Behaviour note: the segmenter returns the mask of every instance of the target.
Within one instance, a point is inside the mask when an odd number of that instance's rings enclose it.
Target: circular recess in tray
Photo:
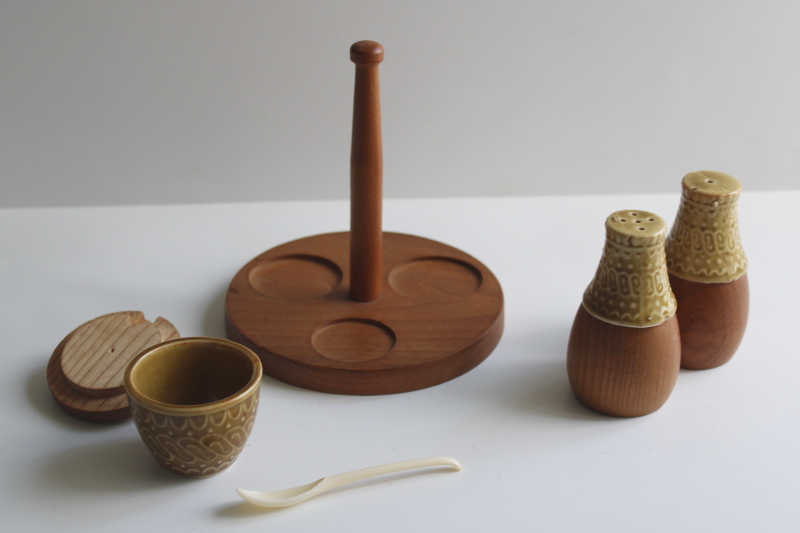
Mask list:
[[[376,359],[390,352],[396,342],[396,334],[383,323],[373,320],[353,318],[334,321],[326,324],[316,330],[312,336],[312,343],[316,351],[325,357],[336,361],[347,362],[361,362]]]
[[[316,299],[329,293],[339,285],[342,279],[342,273],[338,266],[330,261],[321,257],[310,255],[292,255],[274,259],[258,264],[251,269],[249,275],[250,285],[258,292],[267,297],[278,300],[302,301]]]
[[[455,259],[440,257],[427,257],[399,265],[392,270],[389,276],[389,283],[393,289],[404,296],[414,300],[429,302],[443,302],[459,300],[472,294],[480,288],[482,281],[482,276],[476,268],[465,262]]]

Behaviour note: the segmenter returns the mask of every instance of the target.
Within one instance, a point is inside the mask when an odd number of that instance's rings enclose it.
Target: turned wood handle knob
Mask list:
[[[350,58],[356,65],[351,153],[351,215],[350,248],[350,296],[354,301],[369,302],[377,300],[381,294],[382,254],[382,174],[383,170],[380,97],[378,67],[384,56],[383,46],[373,41],[360,41],[350,47]]]
[[[364,40],[354,43],[350,49],[350,60],[357,64],[377,64],[383,61],[384,57],[384,50],[381,44],[373,41]]]

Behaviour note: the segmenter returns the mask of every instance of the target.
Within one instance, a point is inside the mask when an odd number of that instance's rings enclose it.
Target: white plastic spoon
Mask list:
[[[237,489],[237,493],[247,502],[264,507],[285,507],[297,504],[326,491],[347,484],[386,474],[426,467],[437,466],[449,466],[458,471],[462,469],[461,465],[456,459],[445,457],[432,457],[427,458],[397,462],[358,470],[322,478],[309,484],[293,488],[274,491],[260,492]]]

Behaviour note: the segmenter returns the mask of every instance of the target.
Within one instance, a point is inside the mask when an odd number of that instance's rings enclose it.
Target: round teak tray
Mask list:
[[[383,232],[383,259],[381,265],[382,296],[373,302],[355,302],[350,296],[350,232],[316,235],[283,244],[256,257],[237,273],[230,285],[226,300],[226,325],[228,337],[251,348],[261,358],[265,373],[279,380],[308,389],[330,393],[368,395],[399,393],[430,387],[462,375],[482,362],[498,344],[503,330],[503,292],[497,280],[488,268],[471,256],[446,244],[416,236]]]

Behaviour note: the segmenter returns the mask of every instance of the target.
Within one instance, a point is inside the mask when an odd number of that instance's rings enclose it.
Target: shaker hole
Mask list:
[[[705,181],[707,182],[705,183],[713,184],[714,182],[715,181],[709,179]]]
[[[639,227],[638,229],[643,231],[644,230],[646,229],[643,227]]]
[[[642,222],[642,220],[635,220],[634,222],[638,224],[641,224]]]
[[[648,221],[653,222],[655,221],[655,219],[651,217],[652,218],[648,218]]]
[[[625,222],[628,220],[624,219],[620,219],[621,222]]]

